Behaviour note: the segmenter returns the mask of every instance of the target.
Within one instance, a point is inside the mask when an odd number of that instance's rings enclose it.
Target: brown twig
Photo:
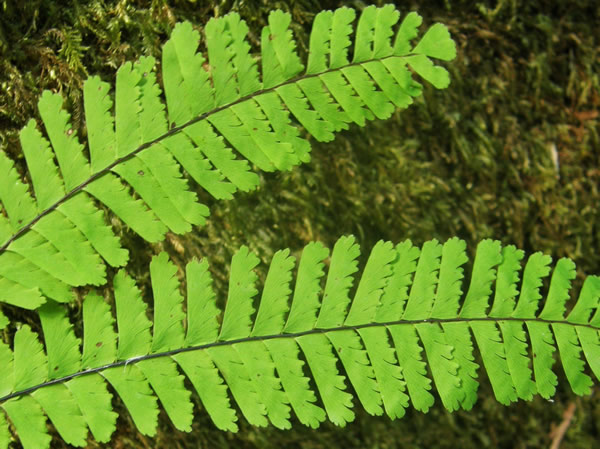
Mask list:
[[[550,433],[550,437],[552,437],[552,444],[549,449],[559,449],[562,440],[572,420],[576,407],[575,403],[571,402],[563,413],[563,419],[559,426],[553,429]]]

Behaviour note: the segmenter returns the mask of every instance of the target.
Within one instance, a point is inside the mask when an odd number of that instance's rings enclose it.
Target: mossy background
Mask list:
[[[209,257],[221,297],[226,293],[228,261],[234,250],[245,243],[267,262],[277,249],[289,247],[297,254],[306,242],[319,239],[330,247],[341,234],[355,234],[365,253],[379,238],[398,242],[408,237],[418,244],[433,238],[444,240],[455,235],[467,240],[472,255],[478,241],[489,237],[518,245],[529,253],[540,250],[556,258],[568,256],[578,264],[578,281],[586,274],[600,273],[600,117],[600,3],[593,0],[534,2],[513,0],[481,1],[397,1],[400,11],[418,10],[427,25],[437,21],[447,24],[457,44],[458,58],[447,65],[452,77],[451,87],[441,92],[427,86],[423,97],[407,110],[397,111],[392,118],[341,133],[332,144],[314,144],[311,162],[286,173],[264,174],[258,191],[236,195],[233,201],[216,202],[200,191],[199,197],[211,207],[209,223],[186,236],[169,235],[164,244],[149,246],[121,228],[123,242],[132,250],[128,270],[147,287],[149,258],[164,248],[181,267],[192,256]],[[300,1],[100,1],[0,0],[0,148],[22,162],[17,134],[29,118],[39,118],[35,106],[43,88],[63,93],[80,135],[85,136],[80,87],[90,73],[113,83],[117,67],[144,54],[160,58],[160,49],[177,21],[188,20],[200,29],[211,17],[237,10],[251,27],[250,40],[257,49],[260,31],[272,9],[290,10],[300,51],[305,53],[312,19],[318,11],[346,5],[359,9],[372,2]],[[392,422],[386,417],[369,417],[357,407],[357,421],[342,429],[326,423],[316,431],[297,425],[291,431],[252,428],[240,418],[241,430],[236,434],[217,431],[199,404],[192,434],[177,432],[162,411],[156,438],[141,437],[118,400],[114,401],[121,416],[111,444],[104,446],[90,440],[89,447],[138,448],[400,448],[550,448],[553,431],[570,403],[576,403],[575,414],[560,448],[590,448],[600,446],[600,408],[597,386],[591,397],[575,398],[561,372],[559,389],[553,403],[537,398],[508,407],[498,405],[484,376],[475,409],[449,414],[438,402],[426,416],[409,409],[406,418]],[[16,310],[5,310],[15,322],[28,322],[37,328],[36,317]],[[73,318],[80,316],[77,303],[72,308]],[[65,447],[57,438],[52,447]]]

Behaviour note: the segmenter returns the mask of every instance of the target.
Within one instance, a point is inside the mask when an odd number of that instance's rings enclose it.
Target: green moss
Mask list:
[[[600,5],[593,1],[572,1],[545,8],[534,2],[425,1],[406,3],[428,22],[446,22],[458,44],[458,58],[449,65],[453,84],[445,91],[425,90],[424,100],[384,122],[375,122],[360,130],[354,126],[328,145],[315,145],[311,162],[288,173],[264,174],[260,190],[218,203],[199,193],[212,209],[209,224],[184,237],[172,236],[152,249],[123,231],[125,242],[133,251],[129,271],[147,284],[147,265],[153,253],[166,248],[180,264],[192,256],[211,258],[218,289],[225,294],[228,261],[234,249],[246,243],[265,260],[282,246],[298,250],[308,241],[318,239],[329,245],[341,234],[354,233],[365,248],[380,239],[422,241],[456,235],[467,240],[473,250],[476,241],[489,236],[525,249],[574,258],[581,273],[600,273],[600,150],[600,68],[596,17],[600,17]],[[36,102],[43,88],[63,92],[82,132],[81,84],[89,72],[113,81],[117,66],[145,54],[157,56],[175,22],[188,19],[200,28],[210,17],[237,10],[249,24],[254,45],[271,9],[281,8],[291,12],[300,49],[305,52],[312,18],[321,8],[336,8],[343,2],[310,0],[289,2],[205,1],[84,1],[72,2],[0,0],[0,146],[14,156],[18,154],[17,133],[29,117],[37,117]],[[427,416],[411,411],[399,422],[358,413],[357,421],[342,430],[328,424],[316,431],[297,426],[291,431],[252,428],[242,421],[239,434],[217,432],[204,412],[199,413],[191,435],[175,431],[163,413],[155,440],[138,435],[121,405],[120,429],[108,447],[317,448],[345,447],[368,448],[535,448],[551,446],[551,429],[559,424],[569,401],[578,406],[561,448],[590,448],[598,441],[599,404],[592,398],[581,399],[560,391],[553,404],[539,398],[507,408],[496,403],[487,384],[482,385],[481,399],[472,411],[449,414],[438,403]],[[12,310],[13,319],[35,323],[35,318]],[[369,2],[345,2],[357,8]]]

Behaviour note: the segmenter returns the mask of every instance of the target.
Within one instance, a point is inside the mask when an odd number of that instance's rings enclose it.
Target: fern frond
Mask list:
[[[236,190],[248,191],[256,187],[259,179],[253,168],[267,171],[286,170],[309,160],[311,135],[319,141],[329,141],[352,121],[362,126],[367,120],[388,118],[396,107],[406,108],[421,91],[409,68],[437,87],[448,86],[447,71],[432,64],[430,57],[449,61],[456,54],[454,45],[444,25],[435,25],[415,44],[420,17],[414,13],[407,14],[391,44],[400,15],[391,4],[379,9],[369,6],[361,13],[354,38],[355,10],[346,8],[318,13],[311,35],[307,69],[297,52],[290,26],[290,15],[277,10],[271,13],[262,34],[260,59],[254,56],[246,39],[248,28],[236,13],[210,20],[204,30],[207,55],[197,52],[200,35],[189,22],[176,25],[162,52],[161,71],[162,87],[158,84],[154,58],[146,57],[125,64],[117,71],[114,98],[109,84],[94,76],[85,81],[83,90],[87,143],[83,145],[72,126],[60,95],[44,91],[38,106],[44,129],[43,134],[32,119],[19,135],[31,184],[23,182],[12,161],[2,151],[0,165],[0,301],[34,310],[49,298],[62,303],[71,300],[70,286],[101,285],[106,282],[106,263],[117,268],[125,265],[128,257],[99,206],[103,205],[143,238],[151,243],[162,239],[168,230],[182,234],[203,223],[209,211],[189,188],[187,175],[216,199],[229,199]],[[0,326],[7,324],[0,311]]]
[[[142,434],[155,435],[159,401],[178,430],[190,430],[194,411],[184,380],[188,377],[209,416],[220,430],[238,430],[235,403],[249,424],[287,429],[292,425],[292,412],[302,424],[316,428],[325,418],[340,426],[354,419],[352,387],[358,401],[369,414],[401,418],[409,405],[426,412],[438,396],[447,410],[472,407],[477,397],[479,357],[498,400],[505,404],[537,394],[547,398],[554,394],[557,381],[552,365],[559,360],[574,394],[589,394],[593,383],[590,373],[600,378],[600,277],[588,276],[576,301],[567,306],[575,268],[569,259],[559,259],[550,277],[547,292],[541,288],[551,272],[549,256],[533,253],[523,267],[523,252],[488,239],[479,243],[468,287],[464,281],[463,267],[468,261],[465,242],[454,237],[443,244],[433,240],[417,249],[409,240],[397,245],[381,241],[374,246],[360,277],[356,277],[359,249],[353,237],[342,237],[335,245],[326,271],[324,262],[330,254],[319,242],[306,245],[294,277],[295,258],[286,250],[275,253],[262,289],[257,286],[257,256],[244,247],[233,257],[227,302],[221,317],[206,260],[187,264],[187,302],[181,297],[176,268],[163,252],[153,259],[150,267],[154,320],[146,318],[147,306],[133,280],[122,270],[114,277],[116,332],[110,306],[103,298],[90,293],[83,303],[83,342],[76,337],[62,304],[45,304],[40,310],[45,348],[26,324],[16,331],[13,347],[0,342],[0,448],[8,447],[12,427],[25,448],[49,447],[50,441],[45,425],[46,415],[67,444],[85,445],[88,428],[98,441],[107,442],[116,425],[108,383],[119,396]]]

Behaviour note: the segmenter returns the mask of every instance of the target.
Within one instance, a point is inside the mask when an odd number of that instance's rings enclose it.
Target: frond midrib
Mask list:
[[[352,330],[403,325],[464,323],[468,324],[474,322],[486,322],[499,323],[507,321],[525,324],[531,322],[553,325],[558,324],[574,327],[587,328],[600,331],[600,328],[588,323],[576,323],[565,320],[553,320],[537,318],[496,317],[458,318],[437,318],[406,320],[400,320],[385,322],[374,322],[350,326],[342,326],[330,328],[315,328],[305,331],[293,333],[281,333],[262,336],[252,336],[229,340],[220,341],[149,354],[118,361],[98,367],[76,372],[70,375],[48,381],[23,390],[17,391],[0,398],[0,404],[12,399],[26,395],[45,387],[66,382],[74,378],[101,372],[111,368],[130,365],[146,360],[168,357],[183,353],[256,341],[264,341],[280,339],[297,338],[309,335],[322,334]]]
[[[128,154],[117,159],[103,169],[95,173],[79,185],[67,193],[53,204],[39,213],[28,223],[22,227],[16,232],[4,243],[0,247],[0,255],[7,251],[9,246],[15,241],[32,229],[34,225],[61,205],[77,194],[85,189],[91,183],[108,173],[115,167],[125,162],[144,150],[182,131],[186,128],[209,117],[214,114],[260,95],[271,92],[283,86],[296,83],[302,80],[317,77],[332,72],[340,71],[344,68],[366,64],[370,62],[379,61],[395,58],[404,58],[417,55],[411,52],[404,55],[392,55],[381,58],[373,58],[368,60],[357,62],[352,62],[340,67],[330,69],[314,74],[306,74],[298,76],[272,87],[260,90],[240,98],[232,102],[215,108],[191,119],[181,125],[173,127],[162,135],[150,141],[144,143]]]

